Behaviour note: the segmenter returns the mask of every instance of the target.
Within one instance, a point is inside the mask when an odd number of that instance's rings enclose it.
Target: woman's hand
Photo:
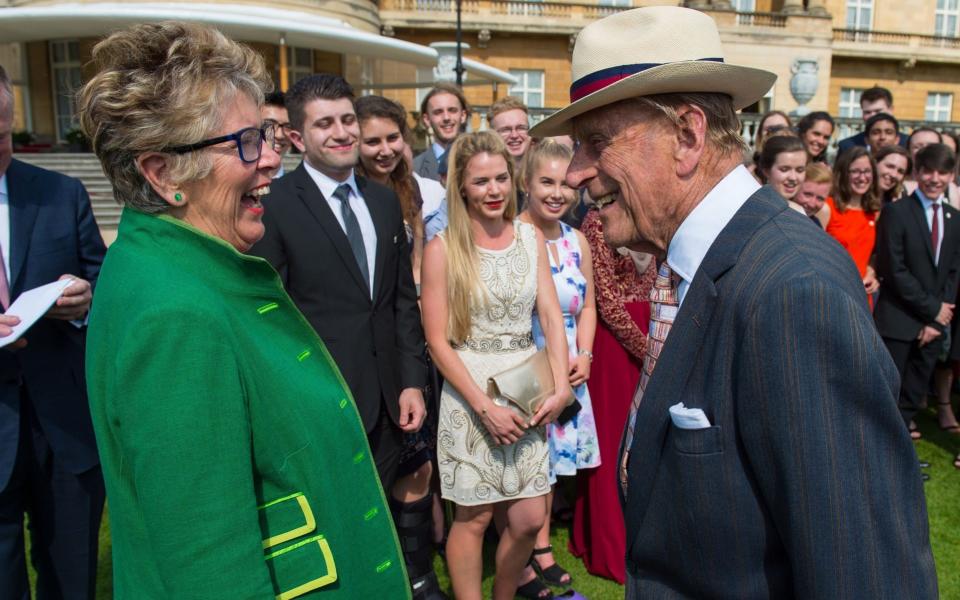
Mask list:
[[[575,387],[587,381],[590,377],[591,361],[589,355],[581,354],[572,359],[570,365],[571,367],[569,375],[569,380],[571,387]]]
[[[870,266],[868,266],[863,281],[866,293],[869,295],[875,294],[880,288],[880,284],[874,269]]]
[[[568,384],[559,387],[553,395],[546,399],[530,422],[530,426],[544,425],[555,421],[557,418],[569,404],[573,396],[572,390]]]
[[[510,408],[499,406],[491,401],[485,404],[486,408],[479,413],[481,421],[490,433],[496,443],[500,445],[512,444],[519,440],[525,433],[525,423],[523,418]]]

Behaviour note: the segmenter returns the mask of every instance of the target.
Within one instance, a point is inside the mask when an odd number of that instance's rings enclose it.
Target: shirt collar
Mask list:
[[[2,173],[4,174],[0,174],[0,196],[8,196],[8,190],[7,186],[6,173]]]
[[[432,149],[435,157],[438,159],[448,150],[441,145],[435,141],[432,145]]]
[[[943,199],[943,194],[938,198],[934,200],[929,199],[920,189],[918,186],[916,190],[917,195],[921,202],[923,207],[925,210],[929,209],[933,204],[937,204],[941,203]]]
[[[672,270],[688,284],[691,283],[705,256],[720,233],[746,201],[761,187],[745,167],[739,164],[719,182],[688,215],[677,230],[668,248],[667,261]]]
[[[316,184],[325,198],[330,199],[335,191],[341,184],[345,184],[349,185],[353,194],[360,198],[362,197],[359,191],[356,182],[355,173],[352,169],[349,176],[345,181],[338,181],[330,177],[314,168],[305,160],[303,162],[304,167]]]

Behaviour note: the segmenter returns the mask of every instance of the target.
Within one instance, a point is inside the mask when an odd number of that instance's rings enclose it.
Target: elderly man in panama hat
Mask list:
[[[741,164],[744,148],[735,111],[760,99],[776,80],[774,74],[725,63],[715,23],[703,13],[678,7],[650,7],[621,12],[582,29],[574,50],[571,104],[543,121],[531,132],[536,138],[571,133],[579,144],[566,176],[570,186],[585,187],[599,208],[607,243],[653,253],[661,268],[652,296],[649,350],[624,435],[619,482],[627,527],[627,598],[914,598],[938,597],[918,460],[897,409],[897,371],[874,327],[857,270],[844,250],[769,188],[761,188]]]

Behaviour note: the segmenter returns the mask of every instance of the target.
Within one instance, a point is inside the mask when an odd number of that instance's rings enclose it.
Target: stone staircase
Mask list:
[[[15,155],[17,159],[43,168],[77,178],[83,183],[90,197],[95,218],[105,238],[113,240],[113,235],[108,235],[105,230],[115,231],[118,225],[122,208],[114,199],[111,185],[103,173],[99,160],[91,153],[43,153],[37,154],[24,153]],[[285,171],[289,172],[297,167],[302,156],[289,154],[283,160]]]

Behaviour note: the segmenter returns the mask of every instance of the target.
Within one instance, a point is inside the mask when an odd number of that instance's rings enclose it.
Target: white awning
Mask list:
[[[169,20],[184,20],[202,23],[216,27],[235,40],[279,44],[282,37],[288,45],[339,53],[386,59],[426,66],[437,64],[438,53],[432,48],[360,30],[342,21],[309,13],[239,4],[204,4],[182,2],[158,3],[132,3],[93,2],[7,8],[0,8],[0,39],[4,42],[22,42],[52,39],[105,36],[113,31],[136,23]]]

